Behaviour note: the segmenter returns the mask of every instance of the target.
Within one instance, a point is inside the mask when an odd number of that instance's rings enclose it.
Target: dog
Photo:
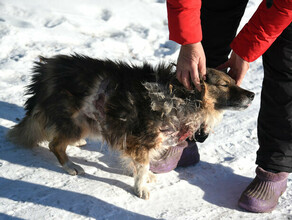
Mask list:
[[[204,139],[221,118],[224,110],[241,110],[247,108],[251,103],[254,97],[254,93],[238,87],[233,79],[223,72],[213,69],[207,68],[206,80],[201,81],[201,91],[194,89],[188,90],[176,79],[173,65],[161,64],[154,67],[147,63],[140,66],[117,61],[95,59],[81,55],[75,54],[70,56],[60,55],[50,58],[40,57],[40,61],[35,63],[33,70],[32,82],[27,88],[26,95],[30,95],[25,104],[26,116],[8,132],[8,137],[12,142],[29,147],[37,146],[39,142],[49,141],[49,148],[55,155],[65,171],[72,175],[85,173],[82,167],[72,162],[66,154],[66,146],[77,144],[86,137],[99,138],[106,142],[111,148],[120,152],[122,157],[132,169],[134,180],[134,191],[137,196],[144,199],[148,199],[150,194],[146,183],[155,180],[155,176],[149,169],[149,163],[163,154],[171,147],[186,143],[186,139]]]

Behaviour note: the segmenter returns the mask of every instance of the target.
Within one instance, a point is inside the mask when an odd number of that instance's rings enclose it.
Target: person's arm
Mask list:
[[[168,21],[169,31],[170,34],[169,39],[174,41],[182,45],[179,56],[177,62],[177,78],[186,88],[191,89],[191,81],[199,91],[201,90],[200,85],[200,74],[203,79],[206,73],[206,67],[205,56],[203,48],[201,44],[202,36],[201,23],[200,16],[201,0],[167,0]]]
[[[174,41],[182,45],[191,44],[199,42],[202,40],[202,35],[200,15],[201,4],[201,0],[167,0],[168,23],[169,31],[169,39]]]
[[[250,20],[244,27],[236,37],[231,44],[231,47],[235,53],[239,55],[243,59],[249,62],[252,62],[262,55],[266,51],[282,32],[292,21],[292,0],[274,0],[271,8],[267,8],[266,4],[266,0],[264,0],[260,5],[255,13]]]
[[[282,32],[292,21],[292,0],[274,0],[271,8],[266,7],[266,0],[264,0],[260,5],[255,13],[250,20],[239,33],[236,37],[231,44],[233,51],[229,60],[225,63],[219,66],[218,69],[224,69],[230,67],[229,75],[236,80],[237,84],[240,85],[249,67],[249,62],[252,62],[262,55],[272,44]]]

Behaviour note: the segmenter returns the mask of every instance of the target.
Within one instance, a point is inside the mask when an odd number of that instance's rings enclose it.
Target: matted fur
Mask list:
[[[155,68],[146,63],[140,66],[132,65],[122,62],[115,62],[108,60],[100,60],[74,54],[76,55],[69,56],[60,55],[52,58],[41,58],[41,62],[37,62],[33,70],[32,83],[28,86],[27,95],[31,95],[25,103],[26,116],[20,123],[12,128],[8,134],[8,138],[15,143],[30,147],[36,146],[41,141],[49,141],[49,148],[54,153],[65,170],[73,175],[85,172],[80,166],[71,162],[66,154],[66,147],[73,144],[86,137],[99,137],[114,149],[119,151],[126,162],[132,166],[135,180],[134,190],[138,196],[145,199],[149,199],[149,193],[145,182],[154,180],[154,176],[149,170],[149,164],[152,159],[160,157],[167,149],[183,142],[188,138],[197,138],[193,135],[198,131],[206,135],[221,118],[223,110],[231,108],[236,109],[246,108],[253,98],[251,92],[239,88],[230,77],[223,73],[212,69],[207,69],[207,80],[201,83],[202,91],[185,89],[176,79],[172,65],[161,64]]]

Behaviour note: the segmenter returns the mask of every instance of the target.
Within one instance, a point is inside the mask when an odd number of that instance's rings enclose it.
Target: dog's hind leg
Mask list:
[[[83,169],[83,168],[69,160],[68,155],[67,157],[66,151],[67,145],[71,142],[62,137],[56,137],[50,142],[49,147],[50,149],[55,155],[65,171],[67,171],[70,175],[74,175],[81,174],[85,173]]]
[[[146,185],[149,180],[149,164],[143,164],[135,162],[136,173],[134,173],[134,180],[135,182],[134,187],[134,191],[137,196],[143,199],[149,199],[150,195],[150,193],[147,186]]]

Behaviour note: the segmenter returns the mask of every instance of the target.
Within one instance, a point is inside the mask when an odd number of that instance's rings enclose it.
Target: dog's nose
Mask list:
[[[247,97],[251,100],[253,100],[255,96],[255,93],[251,92],[250,91],[247,95]]]

